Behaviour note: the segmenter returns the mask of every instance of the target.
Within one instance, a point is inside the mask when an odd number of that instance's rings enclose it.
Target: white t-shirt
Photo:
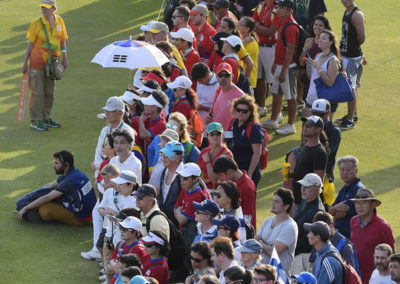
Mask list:
[[[119,156],[116,156],[111,159],[109,163],[112,164],[116,165],[119,170],[121,171],[125,170],[129,170],[133,172],[137,175],[139,185],[140,184],[142,183],[142,165],[139,159],[132,153],[131,153],[129,157],[122,163],[121,164]]]
[[[108,188],[104,193],[102,201],[99,206],[99,208],[104,208],[109,207],[119,212],[122,209],[127,208],[131,208],[136,207],[136,198],[130,195],[126,197],[123,195],[117,193],[113,188]],[[115,224],[110,222],[105,222],[108,224],[107,229],[106,236],[109,237],[114,236],[113,240],[114,246],[121,240],[119,228]]]
[[[198,104],[204,106],[212,108],[211,107],[213,102],[218,88],[219,86],[215,73],[213,73],[212,77],[209,82],[208,84],[202,84],[198,82],[196,90],[196,92],[198,96]],[[202,119],[205,131],[206,133],[206,128],[207,124],[205,122],[205,118],[208,114],[210,112],[203,110],[198,110],[199,115]]]
[[[108,125],[106,126],[102,129],[98,138],[98,141],[95,152],[95,157],[94,159],[96,171],[97,173],[95,173],[95,178],[97,178],[98,173],[98,168],[99,170],[101,164],[103,161],[103,157],[102,146],[106,138],[106,135],[113,132],[114,130],[119,129],[123,130],[124,129],[128,131],[132,136],[134,139],[134,134],[133,130],[129,125],[124,122],[121,122],[117,127],[113,129]]]
[[[259,230],[258,234],[266,244],[270,245],[277,241],[284,244],[288,246],[288,249],[284,251],[279,255],[283,268],[287,275],[291,275],[291,268],[294,257],[294,254],[297,241],[298,233],[298,228],[296,222],[290,217],[286,220],[277,225],[273,229],[271,226],[273,219],[274,221],[275,215],[266,219],[261,226]],[[270,257],[263,253],[261,263],[265,264],[269,264]]]
[[[175,179],[177,175],[177,172],[183,170],[184,165],[183,162],[181,162],[175,171],[175,172],[171,180],[171,182],[168,186],[166,183],[166,179],[168,174],[168,168],[165,174],[163,184],[163,188],[162,193],[163,201],[165,201],[169,191],[170,187],[172,183]]]
[[[156,188],[160,188],[160,181],[162,173],[162,172],[164,169],[165,168],[162,162],[162,158],[160,155],[159,158],[157,162],[154,166],[151,172],[150,178],[148,183],[152,185]]]
[[[390,274],[386,276],[384,276],[380,275],[378,270],[376,268],[373,272],[369,281],[369,284],[396,284],[396,282],[391,280],[391,278]]]

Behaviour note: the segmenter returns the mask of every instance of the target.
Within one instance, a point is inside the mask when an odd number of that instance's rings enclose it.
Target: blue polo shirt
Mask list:
[[[339,192],[336,199],[332,205],[333,206],[343,201],[347,201],[344,203],[350,208],[347,214],[344,218],[336,219],[335,224],[336,229],[347,238],[350,239],[350,222],[352,218],[357,214],[355,210],[355,206],[353,202],[348,199],[354,198],[359,188],[365,188],[365,186],[361,183],[359,178],[355,178],[352,184],[349,186],[344,185],[343,187]]]
[[[87,176],[80,170],[75,168],[71,168],[68,172],[66,176],[60,175],[57,180],[58,184],[55,190],[62,192],[60,199],[64,207],[65,207],[72,212],[75,213],[79,220],[83,220],[91,216],[92,211],[96,202],[96,196],[91,183]]]

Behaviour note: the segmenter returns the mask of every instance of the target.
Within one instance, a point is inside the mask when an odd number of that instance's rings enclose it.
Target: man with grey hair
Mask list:
[[[375,269],[372,273],[371,277],[369,281],[369,284],[393,284],[397,283],[393,281],[392,282],[389,268],[390,256],[392,255],[393,251],[391,247],[387,244],[383,243],[378,245],[375,248],[374,257],[374,261]]]
[[[365,187],[357,176],[358,166],[358,159],[353,156],[349,155],[338,158],[338,164],[339,172],[341,178],[345,184],[339,192],[336,199],[332,205],[329,209],[329,213],[334,217],[335,221],[335,226],[337,230],[347,238],[350,238],[350,221],[352,217],[356,215],[354,203],[349,200],[356,195],[359,188],[365,188]]]
[[[324,206],[319,196],[322,191],[323,184],[319,175],[314,173],[309,173],[302,179],[297,182],[301,184],[301,195],[303,200],[297,213],[293,218],[296,222],[298,227],[298,237],[292,269],[292,274],[298,274],[304,271],[307,271],[309,266],[309,259],[312,247],[308,241],[307,233],[302,224],[308,223],[312,223],[316,213],[320,211],[325,211]]]

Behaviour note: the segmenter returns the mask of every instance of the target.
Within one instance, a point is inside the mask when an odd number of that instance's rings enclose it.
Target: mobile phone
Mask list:
[[[303,49],[303,50],[310,59],[311,57],[308,51],[304,48]]]

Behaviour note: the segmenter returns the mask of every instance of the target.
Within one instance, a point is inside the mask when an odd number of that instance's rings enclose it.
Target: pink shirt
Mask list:
[[[235,85],[227,92],[220,91],[216,96],[213,105],[212,110],[213,118],[213,122],[220,122],[223,127],[225,131],[229,130],[229,126],[232,119],[231,112],[231,105],[233,100],[244,95],[244,92]]]

